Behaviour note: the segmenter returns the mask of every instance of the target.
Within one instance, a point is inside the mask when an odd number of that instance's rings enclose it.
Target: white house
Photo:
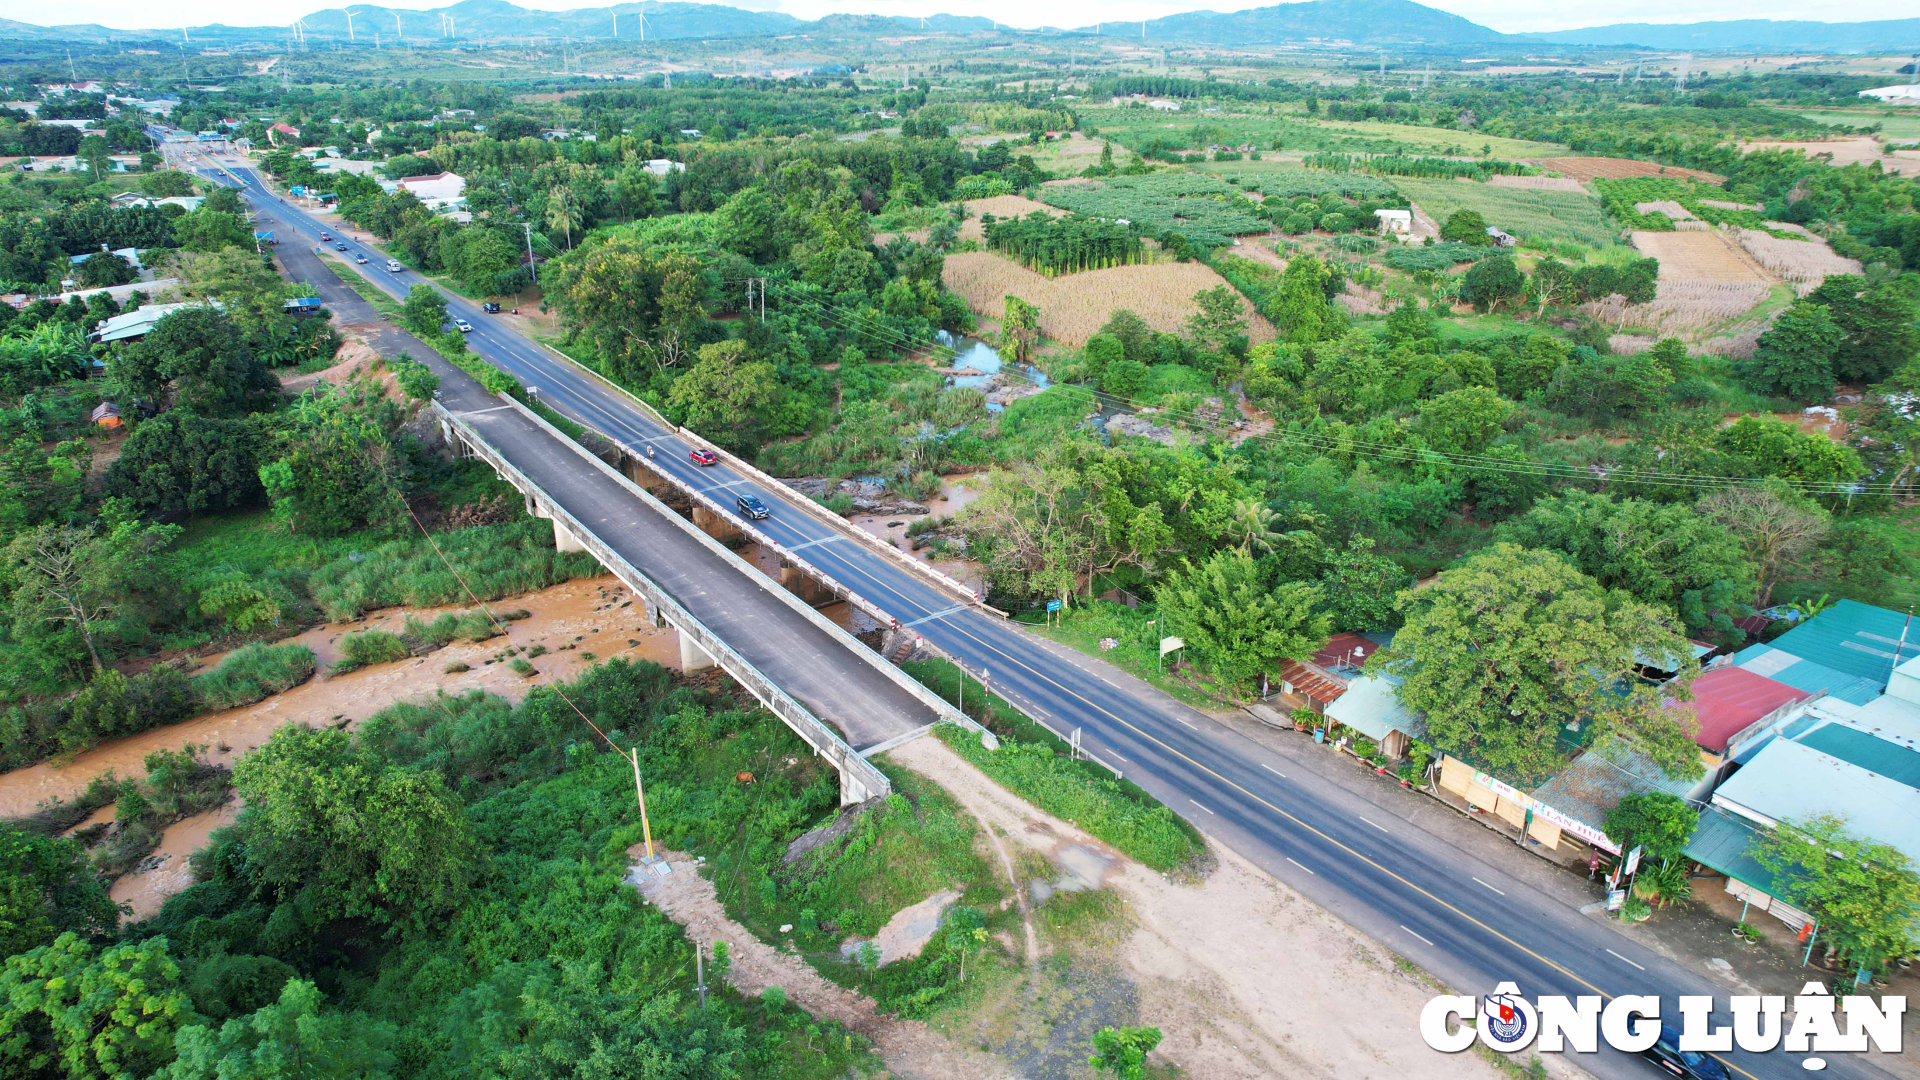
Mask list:
[[[430,209],[437,209],[460,202],[467,182],[462,177],[449,171],[433,174],[411,177],[397,181],[397,187],[411,193]]]
[[[649,159],[644,166],[646,171],[657,177],[664,177],[673,172],[685,172],[685,163],[674,161],[670,159]]]
[[[1375,209],[1374,214],[1384,233],[1395,234],[1410,234],[1412,230],[1412,215],[1410,210],[1390,209]]]
[[[1920,83],[1916,83],[1868,89],[1860,91],[1858,96],[1872,98],[1887,102],[1909,103],[1920,102]]]

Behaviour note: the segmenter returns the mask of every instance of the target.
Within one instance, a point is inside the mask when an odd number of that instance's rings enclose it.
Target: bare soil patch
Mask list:
[[[1063,211],[1043,203],[1016,195],[1006,195],[967,201],[965,205],[968,216],[958,230],[959,239],[984,241],[985,235],[981,216],[991,213],[996,219],[1024,217],[1036,211],[1045,213],[1052,217],[1064,216]]]
[[[1607,157],[1557,157],[1540,160],[1542,169],[1579,180],[1608,179],[1653,176],[1693,179],[1708,183],[1717,184],[1724,182],[1725,177],[1708,172],[1635,159]]]
[[[1812,159],[1823,159],[1835,166],[1880,162],[1883,171],[1911,176],[1920,176],[1920,151],[1898,150],[1891,155],[1883,154],[1881,140],[1871,136],[1851,136],[1825,140],[1801,141],[1763,140],[1740,144],[1743,151],[1778,149],[1800,150]]]
[[[1120,266],[1049,278],[990,251],[952,253],[946,257],[943,279],[946,285],[964,297],[977,315],[996,316],[1004,312],[1004,298],[1011,294],[1039,307],[1042,332],[1051,339],[1076,347],[1083,345],[1117,309],[1130,309],[1158,331],[1177,332],[1198,308],[1191,297],[1201,291],[1227,283],[1211,268],[1193,261]],[[1241,309],[1249,318],[1249,337],[1256,343],[1274,340],[1276,330],[1242,298]]]

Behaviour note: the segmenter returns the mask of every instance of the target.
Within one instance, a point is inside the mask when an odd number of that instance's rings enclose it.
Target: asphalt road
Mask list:
[[[1726,987],[1700,971],[1672,962],[1477,854],[1398,818],[1393,809],[1294,768],[1280,756],[1112,666],[1052,644],[978,608],[960,606],[958,597],[796,505],[801,497],[785,489],[769,490],[720,466],[701,470],[686,460],[687,444],[597,377],[517,334],[458,296],[449,296],[449,312],[475,324],[469,343],[483,358],[540,390],[543,400],[579,422],[631,445],[654,444],[664,466],[686,481],[756,492],[775,509],[760,528],[857,590],[978,674],[988,673],[992,689],[1062,732],[1082,727],[1085,746],[1219,841],[1464,993],[1486,993],[1501,981],[1515,981],[1524,996],[1657,994],[1670,1021],[1678,1023],[1678,995],[1713,995],[1720,1005],[1715,1022],[1727,1024]],[[1734,1052],[1720,1057],[1736,1076],[1769,1079],[1805,1075],[1799,1055]],[[1650,1062],[1606,1049],[1574,1058],[1604,1080],[1640,1080],[1665,1074]],[[314,217],[278,204],[257,174],[241,169],[253,200],[310,242],[324,228]],[[1829,1057],[1828,1075],[1883,1078],[1886,1074],[1861,1057]],[[369,278],[398,297],[424,279],[411,271],[390,275],[368,266]],[[1380,1018],[1380,1022],[1413,1029],[1417,1016]]]
[[[745,574],[652,507],[632,496],[618,481],[584,462],[576,449],[489,394],[472,377],[448,363],[412,335],[382,327],[374,343],[390,354],[403,349],[431,366],[442,379],[439,401],[475,428],[483,438],[549,496],[812,713],[835,727],[855,750],[866,749],[940,720],[934,710],[877,670],[873,658],[855,653],[775,594],[782,587],[757,575]],[[338,280],[333,269],[302,243],[282,243],[277,253],[291,278],[314,285],[330,308],[347,321],[379,324],[379,312]],[[606,642],[602,652],[619,651],[624,643]]]

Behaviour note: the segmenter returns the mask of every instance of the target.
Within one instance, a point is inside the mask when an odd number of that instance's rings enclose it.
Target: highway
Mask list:
[[[1487,993],[1499,981],[1514,981],[1525,996],[1658,994],[1669,1022],[1678,1022],[1677,995],[1713,995],[1720,1005],[1715,1022],[1728,1023],[1725,985],[1640,945],[1550,887],[1408,820],[1405,792],[1359,795],[1105,663],[1042,640],[940,586],[798,505],[801,496],[718,466],[702,469],[687,460],[688,443],[602,379],[518,334],[459,296],[449,296],[449,313],[473,323],[469,346],[486,360],[540,390],[542,400],[570,418],[632,446],[654,445],[663,468],[698,487],[759,494],[775,511],[761,529],[875,602],[977,675],[987,673],[993,690],[1061,732],[1081,727],[1085,746],[1203,830],[1288,885],[1464,993]],[[254,204],[274,218],[284,241],[312,244],[327,224],[277,199],[253,170],[232,166]],[[1776,1078],[1804,1075],[1799,1056],[1734,1052],[1721,1057],[1737,1077]],[[1605,1080],[1639,1080],[1664,1074],[1650,1062],[1605,1049],[1577,1062]],[[425,279],[412,272],[384,274],[382,257],[361,271],[397,298]],[[1884,1077],[1869,1060],[1849,1055],[1829,1059],[1829,1076]],[[1413,1027],[1418,1017],[1395,1017],[1380,1022]]]

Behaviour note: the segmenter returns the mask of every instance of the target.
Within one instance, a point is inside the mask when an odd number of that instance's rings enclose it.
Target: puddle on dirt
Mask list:
[[[912,550],[912,541],[907,535],[908,526],[922,515],[878,514],[855,514],[849,520],[854,526],[892,544],[896,548],[926,565],[932,566],[983,596],[986,591],[984,567],[974,561],[944,559],[935,564],[931,557],[931,549]],[[941,493],[928,502],[929,516],[936,519],[955,515],[983,494],[986,481],[985,474],[956,474],[942,478]]]
[[[183,819],[165,829],[159,847],[139,863],[137,868],[114,881],[108,893],[114,902],[127,904],[132,909],[125,921],[137,921],[152,917],[168,899],[194,883],[189,861],[191,856],[205,846],[212,831],[232,823],[238,813],[239,803],[233,800],[221,806]]]
[[[918,956],[939,927],[947,908],[961,898],[958,890],[940,890],[922,901],[897,911],[871,940],[878,950],[880,963],[885,964]],[[870,939],[850,938],[839,947],[842,959],[851,959],[861,944]]]
[[[22,816],[45,800],[70,798],[84,790],[89,780],[111,769],[124,778],[144,776],[144,756],[157,749],[177,749],[189,743],[207,746],[210,761],[225,765],[264,742],[278,726],[301,721],[316,726],[351,725],[395,702],[443,690],[456,694],[479,688],[517,701],[537,683],[575,678],[593,660],[619,656],[650,660],[678,670],[679,646],[674,630],[653,627],[642,602],[631,602],[626,588],[613,576],[577,580],[489,605],[501,611],[528,610],[532,617],[508,623],[509,636],[479,643],[457,642],[428,655],[374,666],[331,678],[319,677],[251,706],[207,714],[185,722],[102,744],[59,767],[46,762],[0,775],[0,817]],[[323,624],[290,639],[314,650],[322,671],[340,657],[338,640],[346,634],[375,627],[399,632],[409,614],[428,618],[443,611],[465,610],[465,605],[426,609],[386,609],[348,623]],[[547,653],[532,660],[539,674],[523,678],[498,657],[509,644],[519,647],[545,646]],[[221,657],[205,659],[195,673],[211,670]],[[455,663],[470,665],[466,672],[446,672]]]
[[[1115,856],[1085,845],[1069,844],[1059,847],[1048,857],[1062,875],[1059,879],[1050,883],[1036,878],[1029,881],[1030,893],[1034,904],[1044,904],[1053,894],[1089,891],[1101,888],[1108,870],[1115,862]]]

